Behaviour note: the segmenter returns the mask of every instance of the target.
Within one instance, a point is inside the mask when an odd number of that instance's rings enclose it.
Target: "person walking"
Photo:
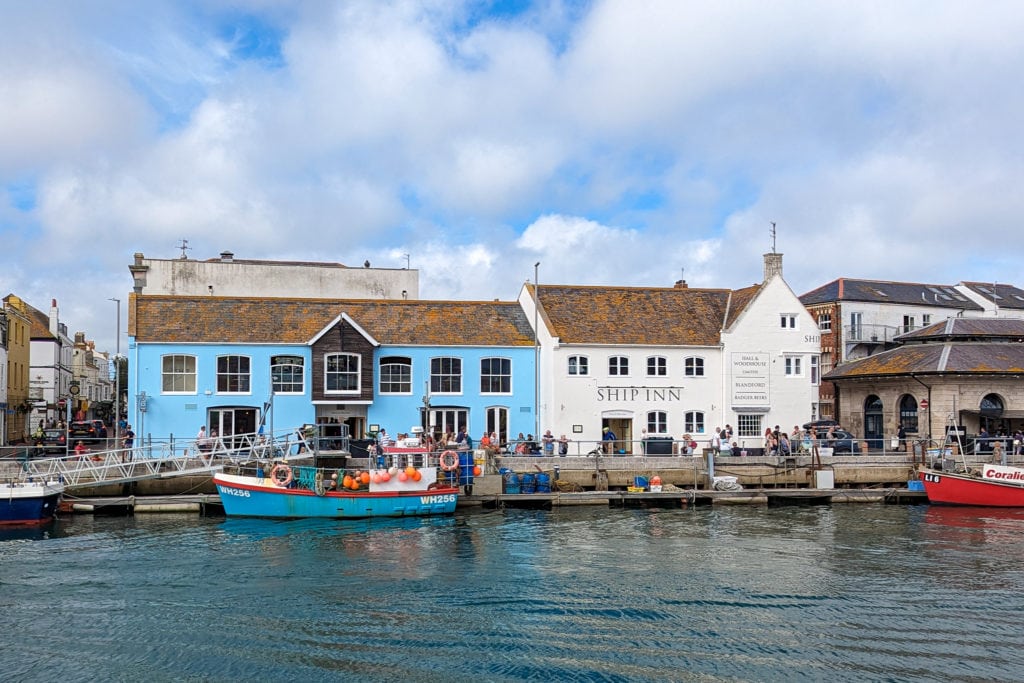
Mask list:
[[[606,453],[614,453],[617,436],[609,427],[604,427],[602,430],[602,440],[604,447]]]

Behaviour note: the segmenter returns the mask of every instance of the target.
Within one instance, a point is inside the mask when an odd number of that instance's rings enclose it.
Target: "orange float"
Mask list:
[[[360,472],[360,479],[361,483],[365,485],[370,483],[370,474],[366,471]]]
[[[481,466],[475,465],[473,469],[473,472],[474,476],[480,476],[482,472]]]

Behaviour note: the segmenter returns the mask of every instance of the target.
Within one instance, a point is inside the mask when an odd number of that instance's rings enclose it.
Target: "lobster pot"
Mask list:
[[[520,483],[521,493],[526,494],[532,494],[536,492],[536,479],[532,473],[523,473],[520,477]]]
[[[539,473],[535,475],[536,489],[536,493],[551,493],[551,477],[546,473]]]
[[[509,494],[520,494],[520,484],[518,475],[514,472],[506,470],[502,472],[503,485],[504,493]]]
[[[475,464],[472,452],[464,451],[459,453],[459,485],[473,485],[474,468]]]

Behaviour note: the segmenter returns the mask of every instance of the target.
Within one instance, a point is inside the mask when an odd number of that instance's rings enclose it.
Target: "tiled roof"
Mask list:
[[[1024,320],[1008,318],[956,318],[948,319],[897,337],[898,342],[917,342],[931,340],[996,339],[1005,340],[1024,340]]]
[[[30,326],[30,338],[38,340],[43,339],[53,340],[57,338],[51,331],[49,327],[49,315],[37,309],[12,293],[4,297],[4,302],[8,305],[18,310],[29,320]]]
[[[992,301],[1001,308],[1024,309],[1024,290],[1009,284],[997,283],[963,282],[963,286],[969,288],[983,298]]]
[[[1003,374],[1024,373],[1024,343],[995,342],[982,344],[976,343],[944,343],[908,345],[842,364],[822,378],[828,380],[857,379],[914,374],[954,373],[961,374]]]
[[[538,289],[545,320],[552,334],[565,344],[652,345],[714,345],[719,343],[730,295],[734,295],[729,315],[732,320],[754,295],[746,289],[734,294],[729,290],[713,289],[604,287],[590,286],[540,285]]]
[[[141,295],[133,293],[130,297],[128,331],[140,342],[185,343],[264,343],[305,344],[344,312],[378,342],[390,345],[446,346],[529,346],[534,344],[532,329],[518,302],[496,302],[373,300],[281,299],[198,296]]]
[[[842,301],[850,301],[918,305],[977,311],[983,310],[981,306],[975,303],[949,285],[899,282],[840,278],[798,297],[804,305],[810,305]]]

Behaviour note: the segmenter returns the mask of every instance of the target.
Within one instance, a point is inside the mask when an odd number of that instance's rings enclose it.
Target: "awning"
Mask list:
[[[753,406],[749,407],[737,406],[732,407],[733,412],[748,414],[758,414],[756,413],[766,414],[770,411],[770,407],[764,406]]]
[[[962,415],[968,415],[978,417],[984,417],[992,419],[1024,419],[1024,410],[1014,410],[992,411],[972,410],[962,409],[958,412]]]

